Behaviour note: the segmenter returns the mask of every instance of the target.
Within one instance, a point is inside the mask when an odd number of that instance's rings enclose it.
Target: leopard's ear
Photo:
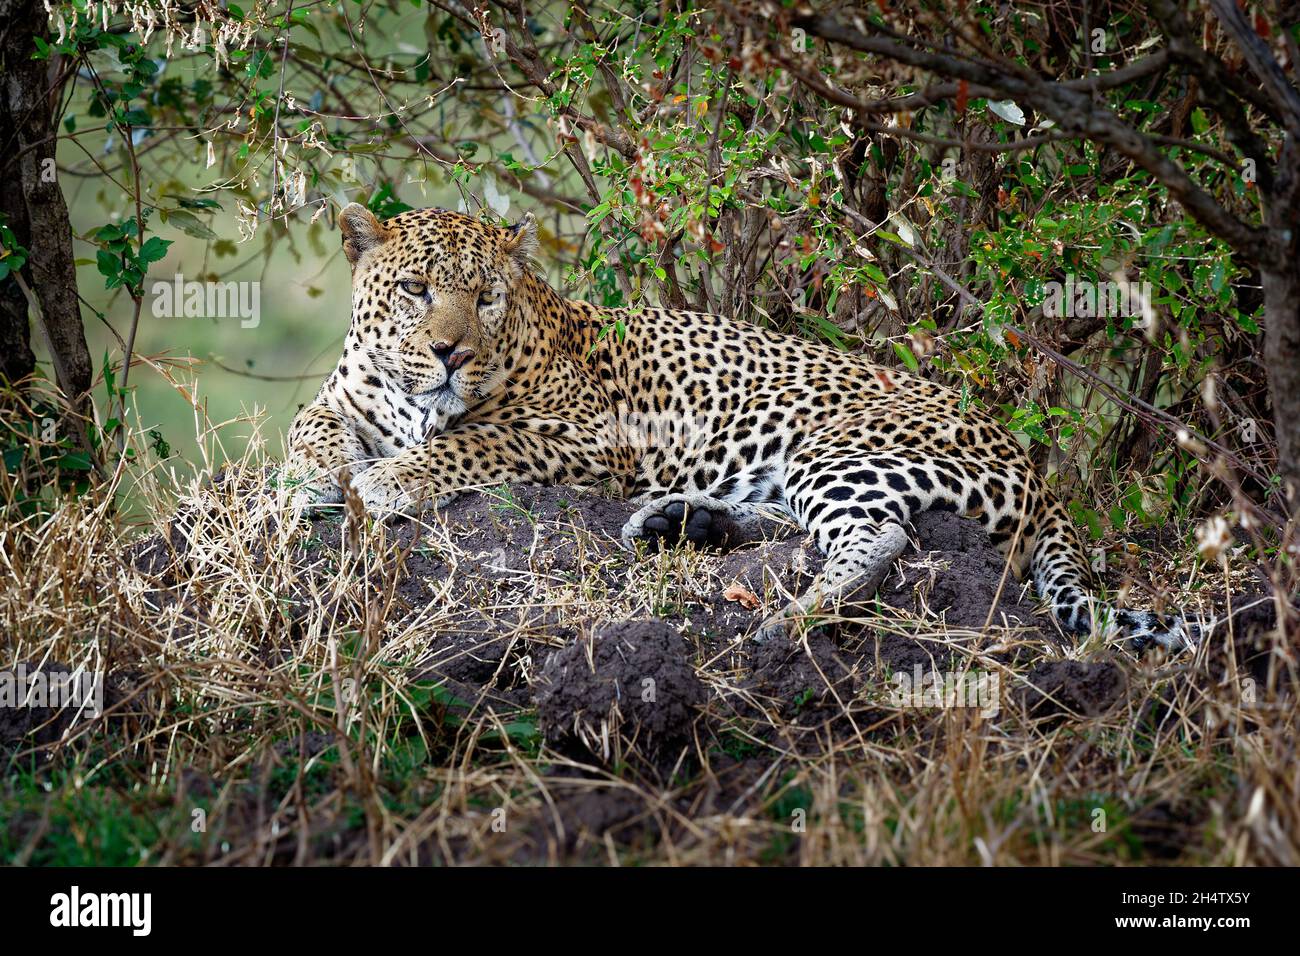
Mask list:
[[[354,202],[345,207],[339,214],[338,221],[343,240],[343,250],[350,264],[355,265],[364,252],[381,244],[386,240],[386,229],[370,210],[361,204]]]
[[[532,268],[533,260],[539,250],[538,229],[534,215],[529,212],[518,222],[506,230],[506,236],[503,246],[504,250],[518,261],[521,267],[525,269]]]

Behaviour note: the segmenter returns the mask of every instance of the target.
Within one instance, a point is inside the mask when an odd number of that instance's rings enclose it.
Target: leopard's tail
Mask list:
[[[1180,616],[1113,608],[1095,596],[1095,579],[1065,505],[1046,489],[1042,489],[1038,514],[1026,526],[1029,549],[1029,564],[1035,586],[1040,596],[1047,600],[1064,630],[1072,634],[1084,635],[1098,631],[1113,639],[1129,638],[1138,651],[1152,643],[1175,650],[1193,647],[1199,638],[1199,627]]]

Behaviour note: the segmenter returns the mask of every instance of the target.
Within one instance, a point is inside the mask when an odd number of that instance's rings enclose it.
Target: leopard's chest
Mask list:
[[[324,394],[327,404],[340,414],[352,421],[356,433],[373,457],[390,457],[404,450],[423,444],[430,437],[446,428],[451,420],[431,406],[393,389],[375,385],[368,378],[340,377],[328,384]]]

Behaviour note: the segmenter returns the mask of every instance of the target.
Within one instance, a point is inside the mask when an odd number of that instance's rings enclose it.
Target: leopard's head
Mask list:
[[[370,361],[400,389],[428,408],[450,416],[460,414],[486,397],[500,383],[502,365],[510,346],[504,334],[512,293],[518,290],[537,246],[537,226],[531,213],[513,227],[498,227],[455,212],[433,209],[407,211],[382,222],[367,208],[353,202],[339,214],[344,253],[352,268],[352,329]]]

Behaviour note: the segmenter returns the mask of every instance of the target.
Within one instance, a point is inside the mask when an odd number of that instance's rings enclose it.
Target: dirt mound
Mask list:
[[[1106,712],[1123,699],[1127,686],[1126,678],[1120,667],[1111,662],[1090,663],[1070,660],[1042,662],[1029,671],[1025,686],[1013,692],[1013,699],[1024,706],[1031,717],[1066,715],[1098,716]]]
[[[383,530],[391,560],[365,563],[369,598],[320,602],[318,576],[331,573],[350,546],[338,514],[319,516],[295,544],[295,568],[279,598],[293,643],[318,634],[363,631],[386,592],[386,632],[420,634],[418,658],[409,664],[419,679],[440,683],[468,712],[482,706],[503,713],[535,712],[547,743],[590,761],[679,752],[696,737],[699,709],[713,700],[724,720],[773,714],[811,738],[809,747],[880,722],[891,673],[957,669],[974,649],[996,643],[1037,648],[1060,638],[976,522],[939,510],[917,516],[912,546],[891,571],[876,598],[845,612],[857,621],[811,631],[801,641],[750,642],[759,623],[807,587],[823,562],[806,535],[788,523],[771,522],[763,539],[724,554],[687,549],[637,556],[619,546],[620,528],[637,507],[629,502],[571,488],[515,485],[463,496],[421,522],[395,522]],[[208,627],[204,609],[182,583],[202,571],[214,547],[187,541],[191,521],[132,549],[134,566],[156,584],[149,598],[160,614],[176,617],[175,638]],[[1051,662],[1037,669],[1021,699],[1032,715],[1104,713],[1124,688],[1115,666]],[[289,539],[270,517],[265,533],[269,548]]]
[[[462,496],[423,522],[396,522],[385,533],[401,559],[386,575],[369,566],[375,598],[389,585],[396,599],[387,615],[390,625],[418,627],[432,638],[417,665],[420,676],[445,682],[458,697],[528,708],[544,698],[554,704],[552,728],[571,724],[561,705],[598,727],[615,686],[624,694],[623,674],[605,674],[601,648],[617,646],[624,635],[616,626],[630,621],[639,655],[665,650],[663,626],[690,637],[695,661],[736,652],[747,674],[738,683],[785,714],[834,708],[889,670],[944,667],[952,662],[954,641],[979,641],[987,623],[1028,643],[1058,639],[977,523],[947,512],[928,512],[915,520],[915,544],[890,573],[877,598],[886,613],[900,612],[916,626],[877,629],[870,624],[871,606],[861,608],[865,623],[841,626],[836,634],[817,631],[798,647],[751,645],[747,640],[762,620],[808,586],[823,561],[806,536],[791,524],[772,521],[763,539],[724,554],[685,551],[639,557],[620,548],[620,528],[637,507],[625,501],[571,488],[515,485]],[[295,642],[314,632],[360,630],[366,624],[364,602],[320,604],[312,576],[329,571],[348,546],[338,513],[317,517],[296,547],[295,564],[303,569],[278,597]],[[192,516],[131,549],[132,564],[156,585],[147,598],[180,640],[207,625],[205,613],[182,583],[203,571],[213,547],[192,544],[186,534],[198,518]],[[569,701],[553,682],[545,693],[534,687],[542,662],[560,648],[554,667],[575,664],[565,656],[593,641],[596,669],[568,666],[568,674],[592,678]],[[655,676],[670,658],[675,667],[686,644],[679,638],[664,661],[637,657],[638,679]],[[287,539],[271,517],[263,531],[270,548]],[[662,710],[646,727],[668,737]],[[631,704],[619,697],[625,717]]]
[[[831,635],[823,628],[809,634],[803,643],[771,641],[754,648],[750,656],[751,675],[744,685],[746,690],[787,719],[798,718],[801,722],[816,723],[835,719],[845,711],[847,702],[854,698],[864,682],[863,666],[858,656],[839,648]]]
[[[28,747],[39,749],[57,742],[77,721],[80,707],[58,699],[57,686],[73,679],[74,671],[64,663],[28,661],[0,671],[0,759]]]
[[[708,695],[693,666],[691,648],[674,628],[661,621],[641,620],[607,626],[596,631],[589,641],[580,638],[549,656],[534,689],[540,728],[550,744],[563,750],[576,744],[605,761],[622,760],[625,752],[638,749],[650,755],[669,755],[691,740],[692,725]]]
[[[931,511],[919,515],[913,522],[919,546],[904,555],[898,571],[887,580],[882,590],[882,600],[893,607],[911,610],[926,609],[942,616],[950,627],[982,630],[986,623],[1037,628],[1044,622],[1037,614],[1033,601],[1023,595],[1021,583],[1006,570],[1006,561],[993,545],[982,527],[973,521],[945,511]]]

